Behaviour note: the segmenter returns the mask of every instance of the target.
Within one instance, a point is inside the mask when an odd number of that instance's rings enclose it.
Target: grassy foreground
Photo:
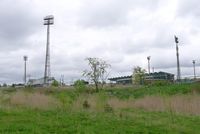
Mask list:
[[[44,134],[55,133],[59,134],[63,133],[97,134],[109,134],[113,133],[124,134],[199,134],[200,132],[200,93],[199,95],[200,88],[199,84],[188,84],[184,85],[172,85],[156,87],[143,87],[139,89],[128,88],[126,89],[116,88],[108,89],[99,93],[87,94],[89,93],[79,93],[72,89],[4,89],[0,90],[0,133],[7,134],[13,133],[26,134]],[[87,107],[83,107],[85,100],[87,103]]]

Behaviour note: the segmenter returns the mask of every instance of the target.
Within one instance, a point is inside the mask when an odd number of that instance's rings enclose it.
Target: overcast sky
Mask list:
[[[32,78],[41,78],[44,74],[45,51],[46,43],[46,26],[43,25],[43,18],[47,15],[54,15],[55,19],[55,24],[50,28],[51,34],[50,42],[51,56],[51,73],[55,78],[59,80],[61,75],[64,75],[66,84],[75,80],[81,78],[82,71],[87,69],[87,63],[84,58],[91,57],[96,57],[104,59],[112,66],[110,70],[110,77],[126,75],[130,75],[134,66],[140,66],[147,69],[147,56],[151,56],[151,67],[155,67],[155,71],[164,71],[176,74],[176,53],[174,39],[174,34],[179,37],[180,62],[182,75],[193,75],[192,60],[196,60],[197,70],[197,75],[200,75],[200,59],[199,55],[200,47],[200,5],[198,0],[0,0],[0,60],[0,83],[16,83],[23,82],[23,56],[27,54],[28,58],[27,73]]]

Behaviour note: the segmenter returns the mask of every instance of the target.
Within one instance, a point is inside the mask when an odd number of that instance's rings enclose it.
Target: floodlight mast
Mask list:
[[[181,78],[180,68],[179,55],[179,50],[178,46],[179,40],[178,42],[178,37],[174,36],[176,45],[176,49],[177,63],[177,81],[180,82]]]
[[[148,72],[150,75],[150,60],[151,56],[149,56],[147,57],[148,63]]]
[[[28,57],[26,56],[23,57],[24,61],[24,85],[26,85],[26,75],[27,77],[26,72],[26,63],[28,59]]]
[[[196,66],[195,65],[196,61],[194,60],[192,61],[193,65],[194,77],[195,80],[196,78]]]
[[[49,78],[51,77],[50,64],[50,40],[49,42],[50,38],[50,25],[53,25],[54,23],[54,17],[53,15],[49,15],[49,16],[44,17],[44,25],[47,25],[47,37],[46,52],[45,66],[44,79],[44,83],[45,85],[49,85]]]

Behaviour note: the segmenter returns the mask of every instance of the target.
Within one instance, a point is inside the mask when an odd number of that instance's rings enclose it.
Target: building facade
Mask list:
[[[41,79],[29,79],[29,82],[28,80],[27,85],[37,87],[45,86],[44,82],[44,78],[39,78]],[[49,79],[48,77],[48,82],[50,86],[55,79],[54,78],[54,77],[50,77]]]
[[[174,82],[174,74],[169,73],[165,72],[156,72],[154,73],[149,73],[151,74],[146,73],[143,79],[145,80],[143,81],[147,81],[147,83],[150,81],[165,81]],[[130,75],[128,76],[117,77],[107,79],[110,80],[111,83],[121,84],[125,85],[126,84],[133,84],[132,75]]]

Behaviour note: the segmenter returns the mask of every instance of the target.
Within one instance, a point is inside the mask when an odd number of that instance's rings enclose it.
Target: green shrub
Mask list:
[[[59,82],[56,80],[54,80],[51,85],[54,87],[58,87],[59,86]]]
[[[86,90],[86,84],[84,80],[78,80],[74,82],[74,86],[77,91],[80,92],[84,92],[82,91]]]
[[[83,108],[87,109],[90,108],[90,105],[86,99],[83,103]]]
[[[169,84],[169,82],[165,80],[156,80],[158,81],[153,81],[152,84],[154,86],[164,86]]]
[[[111,88],[104,91],[110,96],[113,96],[122,99],[127,99],[131,97],[132,98],[140,98],[145,96],[154,95],[168,95],[185,94],[189,94],[193,92],[198,93],[200,93],[200,85],[199,83],[189,84],[169,84],[158,83],[158,85],[149,85],[141,87],[135,88],[122,88],[116,89],[118,88]]]
[[[144,83],[145,85],[158,86],[163,86],[168,85],[172,82],[170,82],[166,80],[145,80]]]

